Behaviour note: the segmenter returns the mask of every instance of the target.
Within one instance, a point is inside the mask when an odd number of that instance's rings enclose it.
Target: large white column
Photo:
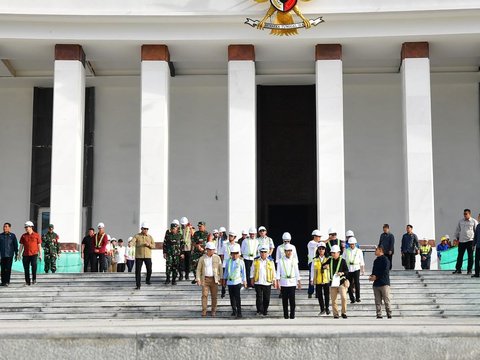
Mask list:
[[[53,118],[52,141],[51,184],[50,220],[55,226],[55,231],[59,234],[61,242],[80,244],[82,237],[83,179],[84,131],[85,93],[85,55],[80,45],[55,45],[54,84]]]
[[[339,238],[344,239],[345,225],[345,192],[344,159],[343,86],[342,47],[338,44],[322,44],[316,46],[316,112],[317,121],[316,132],[317,154],[317,206],[318,226],[325,234],[330,227],[335,228]]]
[[[431,102],[429,48],[428,43],[420,42],[418,43],[405,43],[402,47],[402,64],[401,68],[403,91],[403,110],[404,144],[406,171],[407,203],[407,222],[414,226],[414,232],[421,238],[435,239],[435,220],[434,197],[433,170]]]
[[[144,220],[149,223],[150,233],[157,242],[163,241],[163,235],[168,225],[168,177],[169,155],[169,109],[170,87],[169,53],[166,45],[142,45],[141,79],[141,128],[140,151],[140,198],[139,227]]]
[[[230,45],[228,51],[229,58],[228,69],[228,97],[229,115],[228,138],[229,198],[228,223],[229,229],[239,232],[256,224],[256,209],[257,205],[256,186],[257,177],[256,172],[256,103],[255,58],[253,45]]]

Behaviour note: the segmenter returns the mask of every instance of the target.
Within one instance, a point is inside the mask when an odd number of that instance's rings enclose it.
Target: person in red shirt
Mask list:
[[[25,222],[25,228],[26,232],[21,236],[20,241],[20,246],[19,253],[18,257],[22,257],[23,267],[24,265],[25,279],[26,285],[36,284],[37,261],[37,257],[41,260],[42,256],[41,249],[41,239],[40,235],[33,230],[34,224],[30,221]],[[32,269],[32,279],[30,279],[30,265]]]
[[[100,222],[97,227],[98,231],[94,236],[94,255],[92,265],[92,272],[106,272],[107,270],[106,255],[107,249],[107,243],[109,243],[109,239],[107,235],[104,230],[105,226],[104,223]]]

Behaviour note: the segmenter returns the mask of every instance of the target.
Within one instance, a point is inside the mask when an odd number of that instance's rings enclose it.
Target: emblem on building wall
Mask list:
[[[255,27],[261,30],[266,29],[271,29],[271,34],[281,36],[286,35],[288,36],[298,34],[297,29],[304,28],[310,28],[311,26],[315,26],[325,21],[320,17],[313,19],[308,19],[304,17],[297,4],[299,0],[253,0],[260,3],[270,1],[270,6],[266,14],[262,20],[256,20],[247,18],[245,24]],[[295,22],[292,11],[303,21],[300,22]],[[267,20],[272,18],[273,15],[277,15],[272,22],[267,22]],[[306,2],[311,0],[302,0]]]

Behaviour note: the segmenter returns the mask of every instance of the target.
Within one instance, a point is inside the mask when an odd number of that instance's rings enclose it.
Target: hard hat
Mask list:
[[[333,247],[332,245],[330,252],[333,253],[340,252],[340,247],[338,245],[334,245]]]
[[[218,234],[219,232],[219,230],[218,229],[214,229],[213,232],[213,234]]]
[[[332,234],[336,234],[337,232],[335,228],[333,227],[332,227],[328,229],[328,233],[329,235]]]
[[[24,226],[27,227],[34,227],[34,225],[32,221],[26,221]]]
[[[285,232],[284,234],[283,232],[282,239],[282,240],[287,241],[291,241],[291,234],[289,232]]]
[[[233,231],[229,231],[229,234],[227,235],[232,236],[236,237],[237,236],[235,232]]]
[[[233,244],[235,245],[231,246],[231,250],[230,253],[240,253],[240,245],[238,244]]]
[[[446,236],[442,236],[441,239],[441,241],[447,241],[448,240]]]
[[[145,221],[141,223],[141,228],[148,229],[149,229],[149,225],[148,222]]]
[[[265,245],[262,245],[259,249],[260,252],[267,252],[269,251],[269,247]]]
[[[448,234],[446,234],[445,237],[448,241],[450,238]]]
[[[317,246],[317,247],[321,247],[326,248],[326,244],[323,242],[319,242]]]
[[[187,225],[189,221],[188,222],[188,218],[184,217],[183,216],[180,220],[181,225]]]
[[[259,232],[263,230],[266,231],[266,228],[264,226],[260,226],[258,229]]]
[[[99,222],[101,223],[98,223],[97,228],[101,229],[105,228],[105,226],[103,222]]]
[[[253,227],[250,227],[249,230],[249,234],[255,234],[257,233],[257,229]]]
[[[222,226],[222,227],[219,228],[219,232],[226,232],[226,228]]]
[[[293,245],[289,244],[286,244],[284,248],[285,251],[292,251],[294,249]]]
[[[322,235],[320,231],[320,230],[317,229],[313,231],[311,235],[314,236],[316,236],[321,237]]]
[[[127,241],[129,242],[134,238],[130,236]]]
[[[172,222],[172,224],[180,225],[180,223],[178,219],[174,219]]]
[[[248,235],[248,234],[247,230],[242,230],[242,235]]]
[[[348,230],[345,234],[346,237],[351,237],[355,236],[353,231],[352,230]]]
[[[348,239],[348,244],[357,244],[357,242],[356,238],[352,236],[352,237],[349,238],[351,239]]]
[[[215,250],[215,244],[212,242],[208,242],[206,245],[206,249],[213,250]]]
[[[114,237],[113,237],[109,240],[111,241],[115,241],[118,240]]]

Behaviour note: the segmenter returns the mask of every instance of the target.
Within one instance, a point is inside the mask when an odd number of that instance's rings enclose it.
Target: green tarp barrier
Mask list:
[[[82,260],[79,251],[74,253],[61,253],[61,257],[57,259],[57,273],[77,273],[82,272],[83,266]],[[22,260],[13,262],[12,271],[20,272],[24,272]],[[46,273],[44,271],[45,263],[42,257],[42,261],[38,261],[37,266],[37,273],[40,274]]]
[[[455,270],[456,260],[457,262],[458,251],[458,247],[454,247],[442,252],[441,253],[440,270]],[[465,252],[463,261],[462,270],[467,270],[467,264],[468,254],[469,253]]]

